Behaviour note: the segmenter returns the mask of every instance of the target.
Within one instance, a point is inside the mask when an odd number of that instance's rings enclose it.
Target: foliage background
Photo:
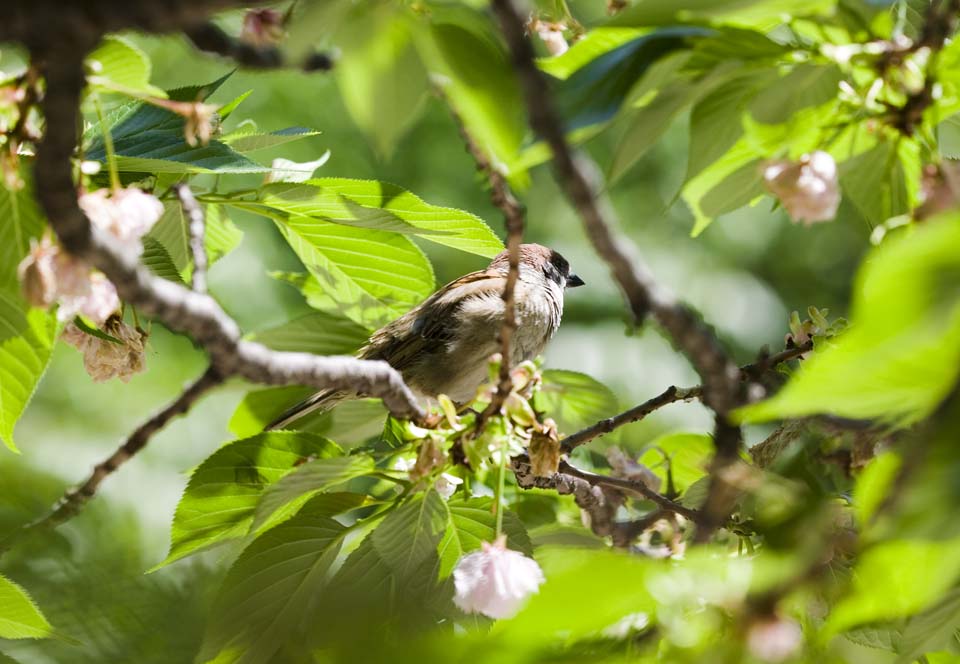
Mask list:
[[[25,662],[188,661],[197,644],[222,560],[216,551],[143,577],[142,570],[164,559],[170,519],[190,470],[230,435],[225,425],[245,390],[233,384],[158,435],[136,460],[107,482],[97,500],[82,515],[6,564],[8,575],[29,588],[50,619],[65,632],[84,641],[82,647],[60,640],[16,643],[8,652]],[[742,363],[750,360],[761,345],[780,348],[789,312],[815,305],[846,315],[851,278],[869,242],[870,226],[850,205],[843,205],[836,222],[807,228],[789,223],[782,211],[771,209],[770,199],[723,217],[697,238],[689,237],[693,219],[683,203],[673,203],[684,176],[687,154],[687,116],[682,114],[663,137],[610,192],[631,237],[639,244],[658,277],[711,320]],[[319,175],[378,179],[395,183],[436,204],[458,207],[478,214],[503,237],[502,223],[443,103],[433,97],[391,155],[381,155],[350,118],[334,76],[281,71],[265,73],[235,72],[213,99],[222,103],[251,88],[242,113],[267,130],[296,124],[321,129],[320,136],[255,155],[263,163],[276,156],[307,162],[329,149],[332,156]],[[203,368],[203,356],[185,340],[154,327],[147,372],[128,383],[93,384],[83,370],[79,353],[61,344],[33,402],[18,429],[24,455],[0,454],[0,473],[8,499],[0,507],[0,530],[41,512],[115,447],[120,438]],[[585,240],[581,227],[544,166],[538,167],[525,197],[529,213],[526,238],[558,249],[588,285],[568,296],[563,325],[546,354],[546,367],[585,371],[613,389],[624,407],[643,400],[671,384],[694,385],[697,376],[651,327],[627,335],[621,296]],[[298,262],[269,221],[238,212],[233,218],[245,233],[242,246],[210,270],[211,290],[248,332],[267,328],[308,310],[297,292],[267,277],[267,271],[297,269]],[[217,78],[231,69],[229,63],[197,53],[182,37],[130,36],[154,62],[152,82],[165,89]],[[615,437],[626,448],[637,450],[664,431],[709,432],[712,420],[699,404],[677,404]],[[485,264],[482,258],[424,245],[436,269],[438,285]],[[604,134],[587,146],[601,164],[609,161],[614,137]],[[849,645],[851,661],[876,662],[881,655]],[[578,16],[596,14],[596,3],[571,3]],[[768,428],[750,427],[747,440],[758,441]],[[18,56],[4,49],[0,67]],[[227,15],[223,24],[236,27],[239,15]]]

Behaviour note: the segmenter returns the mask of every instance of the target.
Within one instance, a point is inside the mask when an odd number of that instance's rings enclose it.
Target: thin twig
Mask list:
[[[520,249],[524,227],[524,209],[513,194],[503,174],[493,166],[486,154],[469,132],[460,116],[440,89],[436,92],[445,100],[462,138],[478,169],[484,173],[489,183],[491,201],[503,214],[507,233],[508,273],[502,296],[504,304],[504,316],[499,335],[501,359],[497,389],[488,406],[479,416],[476,430],[479,434],[488,418],[500,411],[513,386],[511,375],[512,337],[516,329],[515,287],[519,276]]]
[[[207,281],[206,277],[207,265],[207,256],[205,248],[205,222],[203,210],[187,184],[179,183],[174,187],[189,222],[188,226],[189,232],[189,242],[194,264],[192,275],[191,284],[194,291],[200,293],[207,293]]]
[[[577,447],[603,435],[607,434],[622,426],[641,420],[662,407],[672,403],[700,398],[703,394],[703,386],[684,388],[670,386],[660,394],[613,417],[601,420],[562,439],[561,443],[563,452],[568,453]],[[740,368],[741,380],[757,380],[767,371],[785,362],[792,360],[813,349],[813,343],[812,339],[799,346],[795,346]]]
[[[103,481],[145,447],[153,436],[175,418],[188,412],[195,403],[205,394],[222,383],[225,379],[216,369],[209,367],[197,380],[187,387],[176,399],[144,422],[131,433],[124,443],[107,458],[95,466],[93,471],[83,483],[65,493],[49,513],[16,531],[0,546],[0,551],[7,550],[13,538],[19,538],[31,532],[55,527],[76,515],[95,494]]]
[[[579,469],[565,461],[561,461],[559,467],[560,473],[582,479],[593,485],[603,485],[637,493],[658,505],[661,509],[679,514],[695,522],[699,522],[702,518],[698,511],[684,506],[651,489],[641,481],[614,477],[593,473]]]
[[[702,387],[684,388],[670,386],[662,393],[628,410],[613,417],[602,420],[562,439],[561,448],[564,453],[568,453],[577,447],[627,424],[641,420],[663,406],[680,401],[685,401],[697,398],[702,395]]]

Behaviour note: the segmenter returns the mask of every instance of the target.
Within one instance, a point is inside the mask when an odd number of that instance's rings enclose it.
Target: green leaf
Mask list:
[[[248,392],[235,410],[228,424],[229,431],[239,438],[251,436],[263,431],[265,427],[282,413],[293,405],[305,399],[316,391],[314,388],[295,386],[286,386],[282,387],[268,388]]]
[[[438,83],[481,149],[511,178],[522,177],[514,168],[526,130],[524,107],[517,81],[504,48],[498,37],[499,32],[487,17],[465,7],[444,7],[433,5],[430,24],[416,33],[416,44],[425,65]]]
[[[142,238],[143,250],[141,261],[151,272],[160,277],[179,284],[185,284],[183,277],[166,247],[156,238],[148,234]]]
[[[600,55],[557,84],[554,96],[559,110],[565,121],[568,131],[607,121],[615,115],[636,83],[652,65],[669,54],[689,46],[690,38],[708,34],[703,29],[692,27],[673,27],[643,35]],[[667,99],[663,101],[676,110],[660,112],[659,117],[672,116],[680,107],[678,102]],[[660,104],[652,104],[652,109]]]
[[[300,514],[261,535],[248,546],[229,570],[220,590],[212,613],[213,619],[205,635],[198,659],[202,662],[253,664],[269,661],[299,625],[308,606],[319,597],[326,583],[327,574],[338,553],[347,529],[329,517],[311,513],[307,505]]]
[[[840,164],[840,184],[844,197],[851,201],[871,226],[879,225],[891,217],[906,213],[911,209],[911,200],[916,198],[908,189],[906,171],[919,182],[919,160],[909,146],[914,143],[906,139],[895,141],[880,142],[872,149]],[[905,168],[903,158],[909,163]]]
[[[744,134],[741,117],[749,100],[775,77],[775,72],[764,69],[757,71],[749,71],[726,82],[701,99],[693,106],[690,117],[690,141],[686,181],[692,179],[730,150]]]
[[[547,581],[514,619],[498,621],[494,626],[490,637],[506,639],[511,648],[535,650],[554,643],[560,638],[568,642],[593,634],[629,615],[640,612],[651,614],[656,605],[647,588],[652,560],[616,551],[569,548],[540,548],[537,557]],[[572,597],[589,598],[589,601],[565,602],[563,598]]]
[[[446,530],[448,514],[446,504],[437,492],[431,489],[414,497],[401,507],[387,516],[371,535],[374,548],[395,574],[402,578],[414,572],[422,562],[436,555],[438,546]]]
[[[291,127],[267,133],[258,133],[254,127],[246,127],[240,126],[238,130],[222,137],[221,141],[237,152],[245,153],[275,147],[299,140],[320,135],[320,131],[304,127]]]
[[[858,523],[863,529],[869,523],[876,511],[887,498],[893,482],[902,464],[902,459],[896,454],[892,452],[886,452],[877,456],[870,462],[857,479],[853,496],[853,504]]]
[[[337,355],[354,354],[369,338],[369,330],[347,319],[320,312],[315,312],[290,321],[281,325],[254,333],[251,338],[273,349],[283,351],[307,352],[319,355]]]
[[[349,480],[369,474],[374,471],[373,458],[362,456],[322,458],[303,464],[265,490],[257,505],[250,532],[259,532],[284,520],[297,511],[305,503],[316,495],[327,491]]]
[[[14,192],[0,184],[0,290],[9,293],[20,293],[20,287],[17,271],[21,261],[29,252],[31,240],[40,238],[46,225],[45,218],[36,201],[32,180],[27,172],[21,171],[20,175],[24,182],[24,187]],[[0,330],[0,338],[5,337],[4,333]]]
[[[165,276],[171,266],[177,271],[181,281],[189,281],[193,270],[193,258],[190,244],[189,220],[178,202],[167,200],[164,204],[164,213],[145,238],[145,263],[153,262],[162,271],[161,276]],[[213,264],[236,248],[242,240],[243,234],[230,219],[223,205],[211,204],[202,206],[205,217],[204,245],[209,265]],[[170,260],[169,264],[164,261],[164,257],[154,248],[151,252],[150,239],[159,243],[166,252]]]
[[[562,433],[573,433],[599,420],[612,416],[618,412],[617,398],[610,389],[586,374],[564,370],[547,370],[542,372],[543,386],[534,399],[534,408],[556,421]]]
[[[956,383],[960,361],[960,215],[950,214],[931,220],[907,233],[889,238],[865,259],[855,282],[849,329],[805,361],[784,388],[770,399],[739,410],[742,420],[759,421],[827,413],[858,419],[873,419],[903,426],[928,416]]]
[[[707,466],[712,456],[714,447],[711,437],[703,434],[673,433],[658,438],[646,446],[646,450],[639,459],[639,462],[647,466],[666,483],[668,464],[678,491],[685,492],[692,484],[705,475]]]
[[[424,254],[409,238],[395,233],[357,228],[281,211],[263,206],[253,209],[248,204],[230,203],[272,218],[315,281],[313,292],[309,298],[311,306],[349,319],[368,329],[376,329],[398,317],[422,301],[434,290],[433,269]],[[280,185],[285,187],[302,185]]]
[[[145,103],[134,103],[123,106],[107,118],[117,157],[117,169],[127,172],[167,173],[266,173],[269,169],[250,160],[221,141],[212,140],[206,145],[191,146],[186,143],[184,133],[185,119],[176,113]],[[84,154],[87,159],[106,163],[106,149],[98,126],[93,126],[84,137],[89,146]],[[191,101],[205,91],[200,86],[168,92],[172,99],[185,97]]]
[[[113,36],[105,38],[98,48],[88,55],[85,60],[86,67],[89,73],[87,79],[90,84],[109,92],[119,92],[127,94],[144,95],[166,98],[166,92],[150,84],[151,64],[147,55],[139,48],[124,38]]]
[[[263,433],[226,444],[201,463],[193,473],[176,510],[171,531],[171,547],[167,557],[156,569],[198,551],[229,540],[246,536],[253,520],[256,507],[265,489],[305,461],[314,458],[326,458],[341,455],[341,450],[333,442],[310,433],[277,431]]]
[[[960,539],[941,541],[899,540],[882,543],[864,552],[853,569],[852,591],[838,603],[829,616],[824,627],[825,636],[833,635],[857,625],[908,616],[929,606],[950,589],[960,575]]]
[[[422,113],[429,86],[426,72],[414,45],[408,15],[392,5],[356,7],[338,33],[337,43],[343,50],[343,55],[334,71],[344,103],[353,120],[373,141],[375,147],[382,156],[390,157],[397,142]]]
[[[713,0],[639,0],[616,15],[609,23],[619,26],[650,26],[667,25],[679,22],[704,22],[714,25],[724,25],[758,29],[764,32],[783,23],[786,17],[812,16],[829,13],[834,10],[835,0],[732,0],[720,3]]]
[[[55,315],[41,309],[29,308],[17,293],[13,294],[0,290],[0,437],[10,450],[17,451],[13,436],[15,425],[27,406],[49,362],[56,337],[57,323]]]
[[[262,189],[256,205],[265,206],[292,216],[301,216],[361,228],[416,235],[428,241],[486,257],[493,257],[503,249],[503,243],[479,217],[461,210],[429,204],[407,190],[392,184],[376,181],[335,178],[315,178],[299,184],[285,183],[270,184]]]
[[[899,645],[899,656],[894,664],[909,664],[925,653],[934,651],[945,650],[956,641],[956,633],[960,626],[960,590],[952,589],[936,604],[925,611],[910,618],[902,631],[902,635]]]
[[[450,499],[447,505],[447,528],[438,546],[438,553],[440,560],[439,578],[443,579],[450,575],[459,560],[463,555],[480,548],[482,542],[493,542],[496,538],[496,520],[493,498],[464,498],[459,496]],[[520,551],[528,556],[533,557],[533,548],[523,523],[516,514],[510,511],[504,511],[503,530],[507,537],[507,544],[509,548]]]
[[[751,190],[743,188],[747,183],[747,169],[753,167],[762,156],[744,136],[719,159],[714,162],[685,184],[681,196],[693,212],[695,223],[691,235],[695,237],[705,230],[713,220],[712,212],[730,209],[731,204],[744,200],[745,196]],[[737,185],[728,197],[725,188],[727,184]],[[760,182],[760,174],[756,171],[755,181]],[[708,202],[706,197],[712,194]],[[732,178],[732,183],[726,181]]]
[[[37,606],[22,587],[0,574],[0,638],[9,639],[32,639],[45,638],[51,635],[52,628]]]
[[[824,65],[804,63],[795,67],[790,73],[760,90],[748,107],[752,115],[757,121],[766,124],[777,124],[785,122],[792,116],[802,109],[821,105],[836,98],[838,91],[838,85],[843,76],[836,65]]]
[[[595,59],[643,35],[641,30],[633,28],[598,27],[591,30],[582,38],[577,41],[565,52],[558,56],[542,58],[537,61],[540,69],[555,78],[563,80]]]

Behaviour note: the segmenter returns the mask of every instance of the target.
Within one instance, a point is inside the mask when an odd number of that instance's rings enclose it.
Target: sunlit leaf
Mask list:
[[[586,374],[564,370],[547,370],[542,373],[543,386],[534,399],[535,408],[553,419],[558,423],[561,433],[570,434],[597,421],[615,415],[618,410],[617,398],[609,388]]]
[[[166,92],[150,84],[151,64],[148,56],[139,48],[124,38],[113,36],[104,39],[98,47],[84,59],[88,72],[87,81],[93,85],[108,91],[166,98]]]
[[[163,258],[159,252],[152,251],[146,239],[152,239],[159,243],[167,254],[182,281],[189,281],[193,270],[193,256],[190,246],[189,220],[178,201],[165,201],[164,206],[164,213],[145,238],[145,263],[153,260],[161,264]],[[224,206],[212,204],[203,206],[205,220],[204,231],[204,246],[209,266],[212,265],[236,248],[242,240],[243,234],[228,217]]]
[[[52,632],[52,628],[37,606],[23,588],[0,574],[0,638],[9,639],[31,639],[44,638],[50,636]]]
[[[875,419],[904,425],[929,415],[955,384],[960,366],[960,217],[952,214],[932,220],[910,233],[888,239],[869,256],[858,275],[854,289],[850,328],[804,363],[785,387],[772,398],[740,410],[743,419],[758,421],[828,412],[846,417]]]
[[[691,485],[706,474],[707,466],[712,456],[714,448],[711,437],[703,434],[675,433],[658,438],[645,447],[645,451],[638,461],[647,466],[666,484],[668,466],[672,474],[676,490],[683,492]]]

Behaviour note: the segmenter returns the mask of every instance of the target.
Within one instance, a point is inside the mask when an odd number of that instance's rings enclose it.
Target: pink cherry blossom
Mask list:
[[[69,294],[60,294],[59,298],[60,306],[58,310],[58,318],[62,321],[70,321],[78,314],[82,314],[99,326],[103,325],[111,315],[119,309],[120,301],[114,285],[101,273],[95,272],[89,275],[86,289]]]
[[[801,646],[803,637],[801,628],[798,623],[791,619],[773,616],[755,621],[750,627],[747,636],[747,646],[751,653],[760,660],[777,663],[786,660],[793,656]]]
[[[827,152],[816,151],[801,156],[799,160],[778,160],[767,162],[763,170],[764,183],[768,190],[778,198],[793,221],[803,222],[807,225],[818,222],[829,221],[834,218],[841,199],[838,182],[836,162]]]
[[[484,542],[481,549],[461,558],[453,572],[455,588],[454,603],[463,611],[469,613],[480,613],[494,619],[510,618],[518,612],[529,596],[538,592],[540,586],[545,580],[542,570],[536,562],[520,553],[506,548],[504,536],[493,543]]]

